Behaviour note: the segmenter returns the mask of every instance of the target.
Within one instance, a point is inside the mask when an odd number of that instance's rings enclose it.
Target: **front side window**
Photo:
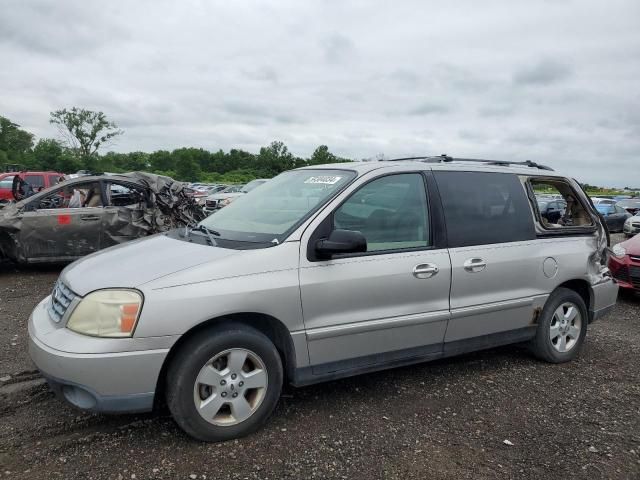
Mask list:
[[[359,189],[336,210],[333,217],[333,229],[360,231],[367,240],[367,252],[415,248],[424,248],[430,246],[430,237],[428,217],[428,207],[425,186],[422,175],[415,173],[386,176],[368,183]]]
[[[59,183],[64,180],[62,177],[55,175],[53,176],[49,176],[50,186],[53,186]]]
[[[307,217],[334,196],[355,177],[355,172],[346,170],[304,169],[285,172],[247,193],[240,196],[227,206],[206,218],[199,224],[216,233],[216,238],[243,242],[276,244],[281,241]]]
[[[75,208],[102,207],[101,190],[99,182],[87,182],[85,183],[78,183],[60,188],[46,195],[35,201],[35,205],[30,208],[40,209]]]
[[[456,171],[434,171],[443,206],[449,247],[459,247],[531,240],[535,238],[535,232],[531,210],[522,184],[516,175],[507,173],[472,172]]]

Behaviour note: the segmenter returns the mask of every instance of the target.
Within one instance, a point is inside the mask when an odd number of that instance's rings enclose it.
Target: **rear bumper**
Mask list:
[[[603,282],[592,286],[592,303],[589,314],[590,322],[595,321],[603,317],[613,309],[616,303],[618,292],[618,285],[613,279],[609,278]]]

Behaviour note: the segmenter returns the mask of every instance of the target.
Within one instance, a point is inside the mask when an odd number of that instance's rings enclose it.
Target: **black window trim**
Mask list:
[[[370,178],[333,208],[316,228],[309,238],[307,245],[307,260],[311,262],[326,262],[334,260],[393,254],[399,254],[423,251],[438,250],[446,248],[446,231],[444,225],[442,207],[434,178],[430,170],[409,170],[389,172]],[[333,229],[335,212],[356,193],[370,183],[386,177],[407,174],[417,174],[422,177],[427,203],[427,211],[429,226],[429,245],[424,247],[416,247],[382,250],[354,253],[333,255],[331,259],[318,258],[315,251],[315,246],[318,240],[326,239]]]

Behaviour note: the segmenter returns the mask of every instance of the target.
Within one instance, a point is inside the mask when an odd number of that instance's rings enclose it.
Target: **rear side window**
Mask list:
[[[43,188],[45,186],[44,177],[43,175],[25,175],[25,180],[32,188],[37,189]]]
[[[442,172],[434,171],[441,197],[445,216],[448,241],[450,248],[530,240],[535,238],[535,231],[532,214],[523,186],[516,175],[507,173],[467,172]]]

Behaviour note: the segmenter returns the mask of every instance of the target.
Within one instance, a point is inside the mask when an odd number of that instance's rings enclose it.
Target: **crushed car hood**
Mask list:
[[[135,288],[156,279],[205,263],[235,255],[242,254],[242,251],[219,248],[173,239],[161,233],[147,238],[112,247],[85,257],[73,263],[64,269],[61,275],[63,282],[77,294],[83,296],[92,291],[104,288]]]

